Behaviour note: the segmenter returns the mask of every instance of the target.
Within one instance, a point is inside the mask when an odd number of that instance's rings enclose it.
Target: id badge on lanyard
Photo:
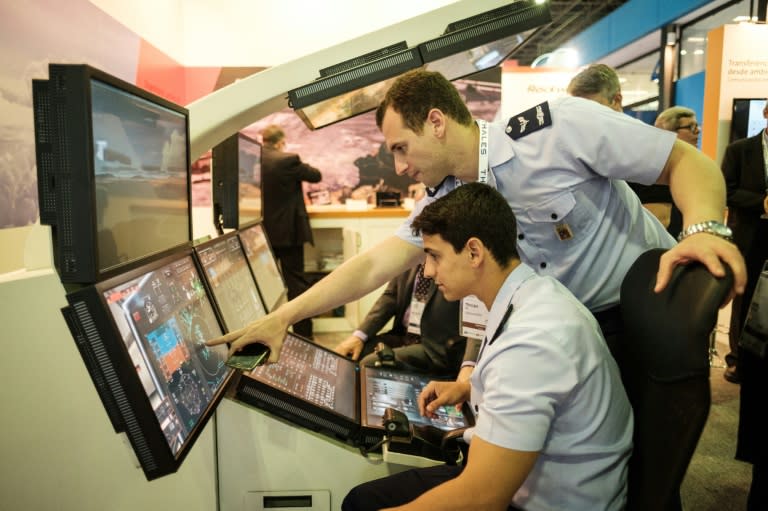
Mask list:
[[[461,336],[479,339],[485,338],[485,329],[488,317],[488,311],[484,304],[473,294],[462,299],[460,323],[461,327]]]
[[[407,332],[416,335],[421,335],[420,324],[421,326],[421,321],[426,305],[425,303],[413,297],[411,302],[407,328]]]
[[[483,303],[474,296],[469,296],[462,299],[461,316],[461,336],[481,339],[485,337],[485,326],[487,322],[488,311]],[[489,165],[488,142],[489,138],[488,123],[484,120],[478,119],[476,122],[479,128],[478,177],[478,182],[484,184],[488,184],[490,171]]]

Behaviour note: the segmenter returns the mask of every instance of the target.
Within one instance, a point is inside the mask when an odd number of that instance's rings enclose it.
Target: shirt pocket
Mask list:
[[[525,239],[532,244],[544,249],[561,248],[563,243],[577,243],[590,233],[597,217],[598,211],[593,202],[581,192],[569,190],[526,210],[525,220],[518,219],[522,226]]]

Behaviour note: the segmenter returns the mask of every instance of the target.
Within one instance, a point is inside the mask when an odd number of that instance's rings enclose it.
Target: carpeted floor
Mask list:
[[[734,460],[738,422],[739,402],[739,386],[728,382],[723,379],[723,367],[712,367],[710,375],[712,390],[712,404],[708,420],[689,468],[681,492],[685,511],[740,511],[746,509],[746,498],[751,480],[751,465]],[[728,309],[722,311],[718,323],[716,350],[721,358],[729,351],[727,341]],[[722,365],[722,359],[715,357],[715,366]]]

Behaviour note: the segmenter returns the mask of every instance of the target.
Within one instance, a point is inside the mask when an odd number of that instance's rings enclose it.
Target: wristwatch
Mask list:
[[[733,242],[733,234],[731,229],[726,225],[718,221],[710,220],[690,225],[687,227],[678,235],[677,240],[681,241],[691,235],[698,233],[706,233],[711,234],[726,240],[726,241]]]

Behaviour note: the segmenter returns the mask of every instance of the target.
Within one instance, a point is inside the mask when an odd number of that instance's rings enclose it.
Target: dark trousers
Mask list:
[[[743,255],[745,260],[747,273],[747,281],[744,294],[736,296],[732,301],[729,334],[729,344],[730,352],[724,357],[728,366],[736,366],[739,352],[738,346],[742,331],[759,278],[760,274],[768,256],[768,220],[761,220],[751,247]]]
[[[433,467],[413,469],[398,473],[387,477],[362,484],[352,489],[342,503],[342,511],[374,511],[386,508],[403,505],[415,499],[427,491],[459,475],[464,467],[461,466],[438,465]],[[517,511],[516,507],[509,506],[508,511]]]
[[[279,261],[284,280],[287,288],[287,296],[290,301],[305,291],[309,286],[304,273],[304,248],[302,244],[301,246],[281,247],[274,247],[273,251],[277,260]],[[312,339],[313,331],[311,317],[298,322],[293,325],[293,331],[302,336]]]

